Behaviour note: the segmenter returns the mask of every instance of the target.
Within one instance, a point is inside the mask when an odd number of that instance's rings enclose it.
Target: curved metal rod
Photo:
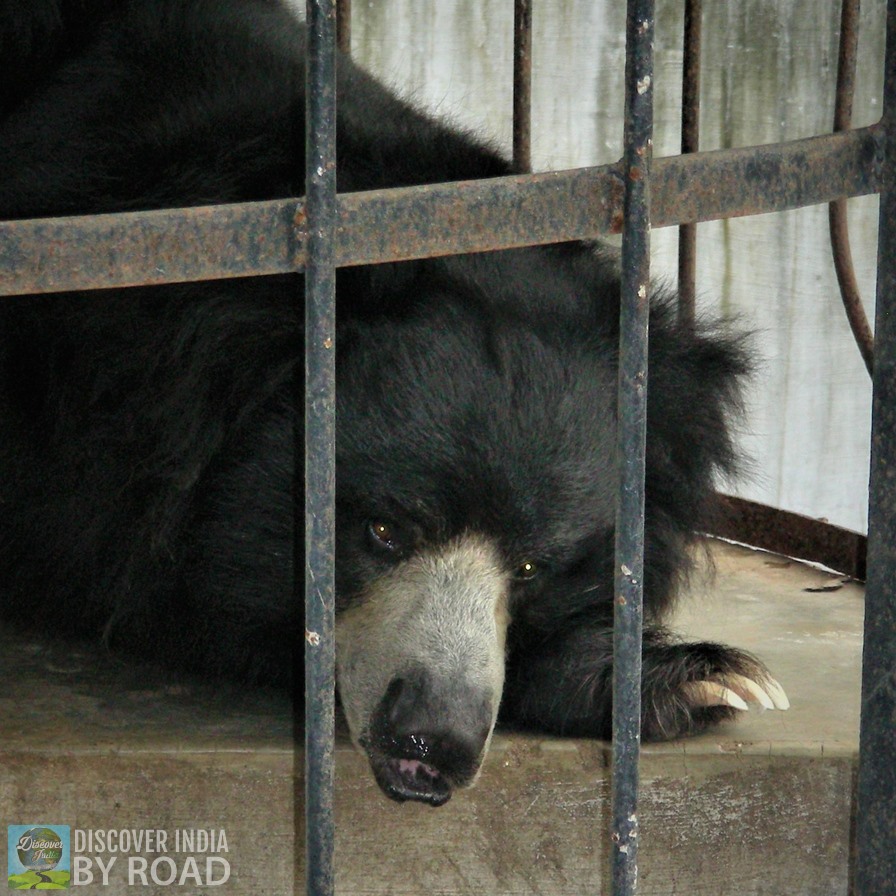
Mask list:
[[[854,271],[849,240],[846,210],[848,200],[837,200],[829,205],[829,224],[833,257],[842,299],[847,318],[854,337],[869,374],[873,374],[874,338],[862,302]]]
[[[841,199],[829,204],[829,226],[833,258],[843,304],[850,327],[869,374],[873,373],[874,338],[862,302],[852,260],[848,231],[847,210],[847,200]],[[859,0],[843,0],[841,8],[841,24],[834,120],[834,131],[845,131],[851,127],[852,103],[854,93],[857,47]]]

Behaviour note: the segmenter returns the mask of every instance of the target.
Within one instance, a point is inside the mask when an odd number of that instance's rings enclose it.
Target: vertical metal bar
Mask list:
[[[513,159],[514,169],[519,172],[531,172],[531,106],[532,36],[531,29],[532,17],[531,0],[514,0],[514,58],[513,81]]]
[[[702,0],[686,0],[685,7],[683,47],[682,102],[682,125],[681,148],[682,153],[698,152],[699,146],[701,48],[702,28]],[[687,223],[679,226],[679,270],[678,277],[679,299],[679,319],[686,323],[694,323],[696,299],[696,245],[697,223]]]
[[[336,212],[336,13],[333,0],[307,0],[306,119],[306,192],[307,260],[305,268],[305,521],[305,754],[306,892],[317,896],[333,894],[334,821],[333,816],[335,687],[335,520],[335,276],[333,234]]]
[[[639,770],[644,526],[644,488],[647,393],[647,357],[649,308],[650,196],[649,172],[652,152],[654,0],[629,0],[627,14],[624,162],[625,181],[620,325],[618,457],[620,477],[615,544],[615,603],[614,614],[612,876],[614,896],[628,896],[636,891],[638,826],[637,805]]]
[[[350,55],[351,51],[351,0],[337,0],[337,45],[339,50],[346,55]]]
[[[833,258],[842,300],[850,327],[869,374],[873,374],[873,336],[862,304],[860,292],[854,270],[849,239],[846,199],[839,199],[829,204],[829,227]],[[855,82],[858,36],[859,0],[842,0],[837,79],[834,120],[834,132],[850,130]]]
[[[896,892],[896,687],[896,0],[888,0],[883,112],[883,189],[881,194],[878,263],[875,357],[873,383],[871,466],[869,502],[868,569],[866,592],[857,812],[855,892],[860,896],[874,896]]]

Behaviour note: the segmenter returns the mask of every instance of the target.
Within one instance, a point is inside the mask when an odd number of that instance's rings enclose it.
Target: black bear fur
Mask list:
[[[293,590],[294,455],[296,378],[302,371],[301,277],[297,275],[4,299],[0,307],[0,473],[3,483],[0,558],[6,617],[33,623],[35,605],[55,629],[103,637],[114,649],[210,674],[289,685],[301,615]],[[501,711],[503,722],[555,733],[610,736],[616,385],[619,284],[612,253],[587,243],[568,244],[342,270],[338,278],[337,547],[338,612],[361,600],[366,588],[417,551],[475,532],[488,540],[507,572],[507,667]],[[0,219],[60,216],[301,196],[304,170],[303,26],[274,0],[44,0],[19,6],[1,23]],[[646,739],[690,734],[735,712],[728,706],[702,706],[683,685],[737,674],[762,681],[765,667],[741,651],[712,644],[678,642],[661,625],[691,567],[694,531],[704,525],[716,478],[738,466],[729,426],[749,360],[737,337],[678,325],[669,294],[653,295],[648,419],[643,731]],[[478,139],[424,116],[340,57],[338,179],[340,192],[512,174],[511,165]],[[370,522],[386,519],[391,541],[371,546]],[[533,578],[512,573],[530,559],[539,569]]]

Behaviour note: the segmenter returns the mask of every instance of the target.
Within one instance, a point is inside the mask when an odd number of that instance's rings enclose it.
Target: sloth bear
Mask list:
[[[340,699],[353,737],[387,796],[439,805],[477,776],[496,720],[549,733],[610,737],[618,278],[612,257],[594,244],[573,243],[342,270],[338,278],[337,537],[337,662]],[[4,299],[0,307],[0,475],[3,483],[0,552],[6,618],[52,620],[53,629],[102,637],[112,648],[202,673],[292,686],[292,655],[303,629],[293,590],[294,508],[295,380],[302,375],[301,278],[297,275]],[[6,11],[2,29],[0,218],[11,219],[246,201],[302,195],[304,164],[303,25],[275,0],[37,0]],[[737,466],[728,425],[749,360],[736,337],[678,326],[667,296],[653,296],[647,478],[643,733],[647,739],[684,736],[746,708],[746,701],[785,708],[787,699],[761,663],[740,651],[710,643],[681,643],[660,626],[690,565],[693,530],[701,525],[716,476]],[[501,154],[402,103],[347,59],[339,58],[338,180],[341,192],[511,174]]]

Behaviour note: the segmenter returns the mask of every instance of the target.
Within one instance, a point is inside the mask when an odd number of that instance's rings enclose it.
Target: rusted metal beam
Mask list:
[[[704,152],[658,160],[654,165],[653,188],[653,227],[660,227],[685,222],[695,222],[761,214],[821,203],[837,198],[862,195],[880,191],[880,135],[877,126],[865,129],[769,145]]]
[[[301,200],[280,201],[64,218],[53,218],[0,223],[0,295],[21,294],[211,279],[295,270],[295,259],[303,259],[302,239],[295,226],[298,211],[304,207]]]
[[[8,295],[285,273],[304,269],[305,222],[301,198],[252,203],[0,223],[0,295]],[[340,195],[335,252],[337,266],[409,259],[594,237],[621,231],[623,182],[619,164],[567,171]],[[652,172],[652,227],[772,212],[880,192],[878,125],[853,131],[764,146],[714,151],[654,160]]]
[[[748,544],[765,550],[795,558],[819,563],[858,580],[865,580],[867,539],[864,535],[835,526],[828,522],[733,496],[717,495],[717,511],[712,521],[710,534]]]

